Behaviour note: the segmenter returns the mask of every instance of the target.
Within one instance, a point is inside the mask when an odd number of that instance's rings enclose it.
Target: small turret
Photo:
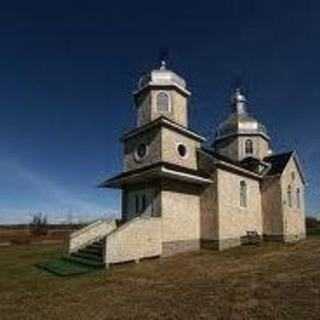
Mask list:
[[[253,157],[261,159],[268,155],[269,145],[270,138],[264,125],[248,114],[247,109],[248,100],[238,87],[232,95],[231,94],[230,103],[232,112],[227,119],[218,126],[215,139],[213,145],[217,152],[222,154],[236,161],[240,161],[246,157]]]

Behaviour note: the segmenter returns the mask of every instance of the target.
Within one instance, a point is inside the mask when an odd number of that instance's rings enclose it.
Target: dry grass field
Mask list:
[[[204,250],[199,252],[184,254],[170,258],[147,260],[137,264],[127,264],[115,266],[109,270],[101,270],[85,275],[67,278],[62,278],[49,274],[34,267],[36,263],[60,256],[60,248],[56,246],[16,246],[0,248],[0,320],[29,319],[88,319],[92,320],[117,319],[320,319],[320,237],[312,237],[300,243],[290,245],[276,244],[265,244],[259,247],[242,247],[223,252]]]
[[[34,242],[39,242],[43,241],[52,242],[63,242],[65,238],[70,232],[70,230],[56,229],[49,230],[47,235],[38,235],[36,236],[31,233],[29,229],[25,228],[19,229],[13,229],[2,227],[0,229],[0,246],[5,243],[22,244],[28,244]]]

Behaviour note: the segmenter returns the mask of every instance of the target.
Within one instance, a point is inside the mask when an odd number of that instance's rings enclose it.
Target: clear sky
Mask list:
[[[0,176],[2,181],[0,196],[0,223],[26,222],[31,214],[40,211],[46,213],[53,222],[67,216],[86,218],[118,214],[120,202],[118,191],[96,189],[98,182],[120,171],[122,149],[118,139],[124,130],[134,126],[135,114],[131,94],[141,73],[158,66],[159,49],[165,47],[170,49],[169,67],[185,78],[192,93],[190,104],[190,121],[193,129],[211,139],[217,124],[227,116],[230,88],[235,78],[241,75],[248,91],[251,112],[266,125],[273,142],[273,149],[278,152],[294,149],[298,151],[308,181],[307,200],[308,213],[318,213],[320,209],[319,189],[320,169],[320,136],[319,131],[320,103],[320,3],[316,1],[200,1],[196,2],[160,1],[74,1],[54,2],[30,0],[26,2],[9,1],[1,4],[0,19],[0,113]]]

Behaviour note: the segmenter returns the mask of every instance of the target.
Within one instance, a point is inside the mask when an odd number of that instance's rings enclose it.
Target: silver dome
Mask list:
[[[143,89],[148,86],[165,86],[172,85],[176,86],[187,94],[189,95],[190,93],[186,88],[186,83],[184,79],[172,71],[166,68],[166,64],[163,60],[161,63],[161,67],[159,69],[155,69],[142,76],[139,80],[138,85],[138,91],[142,90]]]
[[[231,135],[248,134],[259,134],[264,136],[269,140],[265,126],[260,123],[256,119],[246,114],[241,114],[233,113],[228,117],[226,121],[219,125],[216,135],[216,139],[220,139]]]
[[[246,108],[246,104],[247,100],[238,88],[231,98],[231,104],[233,111],[231,115],[222,123],[218,127],[216,134],[216,140],[228,137],[229,136],[245,134],[253,135],[261,135],[269,140],[269,135],[268,137],[267,131],[264,125],[259,122],[253,117],[248,115]]]

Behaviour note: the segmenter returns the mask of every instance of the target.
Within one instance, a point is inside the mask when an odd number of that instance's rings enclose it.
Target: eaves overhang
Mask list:
[[[214,162],[217,167],[232,172],[242,175],[258,180],[262,179],[263,176],[262,176],[251,171],[247,170],[243,168],[232,164],[221,160],[215,160]]]
[[[193,173],[184,171],[182,167],[180,170],[177,166],[172,166],[169,164],[165,164],[161,163],[155,166],[154,165],[143,168],[139,170],[134,170],[131,172],[125,172],[107,180],[101,183],[98,187],[103,188],[122,188],[126,186],[126,185],[143,183],[158,179],[165,178],[176,180],[183,182],[192,184],[201,185],[211,184],[213,181],[209,178],[196,173],[196,171]]]
[[[191,92],[185,88],[184,88],[180,85],[179,84],[168,81],[169,82],[164,82],[160,84],[159,83],[151,82],[139,89],[133,92],[134,97],[136,97],[143,93],[144,92],[149,89],[167,89],[174,88],[179,92],[185,96],[188,97],[191,95]]]
[[[120,141],[123,142],[146,131],[158,126],[163,126],[185,135],[202,143],[206,141],[206,138],[185,127],[180,125],[173,121],[163,116],[162,116],[147,124],[140,127],[135,128],[126,133],[121,137]]]
[[[226,139],[229,138],[243,136],[259,136],[263,138],[267,141],[269,142],[270,141],[270,137],[268,135],[261,133],[243,132],[244,131],[240,132],[240,131],[236,133],[235,133],[218,136],[215,139],[213,144],[214,144],[221,141]]]

